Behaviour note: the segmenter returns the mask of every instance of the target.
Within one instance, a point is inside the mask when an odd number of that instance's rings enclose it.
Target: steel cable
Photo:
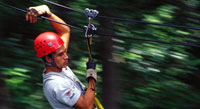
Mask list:
[[[135,20],[125,19],[113,17],[107,16],[102,16],[98,15],[97,17],[107,19],[115,20],[122,21],[131,22],[138,23],[147,24],[156,25],[169,27],[176,28],[189,29],[196,30],[200,30],[200,28],[193,27],[183,26],[178,25],[164,24],[151,22],[143,21]],[[45,2],[58,6],[63,8],[66,9],[76,12],[83,14],[84,14],[84,12],[76,10],[60,4],[52,2],[47,0],[42,0]]]
[[[108,34],[99,32],[99,31],[94,32],[98,35],[108,36],[113,37],[120,38],[129,39],[143,41],[155,42],[158,43],[167,44],[180,45],[185,46],[196,47],[200,47],[200,45],[188,44],[189,43],[174,42],[169,42],[157,40],[155,40],[140,38],[128,37],[120,35]],[[83,31],[85,31],[84,29],[74,26],[67,24],[62,23],[48,18],[43,16],[40,16],[40,18],[51,21],[57,23],[71,27],[71,28]],[[1,5],[14,9],[15,9],[22,12],[27,13],[28,11],[29,10],[24,10],[16,7],[5,4],[1,2],[0,3]]]

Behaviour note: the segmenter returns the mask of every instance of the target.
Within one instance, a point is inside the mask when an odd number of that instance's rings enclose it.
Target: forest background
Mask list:
[[[98,96],[105,109],[156,109],[195,109],[200,108],[200,76],[199,72],[200,68],[200,48],[170,44],[164,44],[148,41],[133,40],[129,39],[106,36],[98,35],[94,35],[93,39],[92,50],[93,57],[97,63],[98,78],[97,87]],[[46,31],[54,31],[48,21],[40,19],[35,24],[31,24],[25,21],[25,13],[0,5],[0,83],[0,109],[47,109],[51,108],[43,94],[42,87],[42,73],[44,66],[40,59],[36,59],[33,43],[35,37],[39,34]],[[54,0],[53,2],[58,3],[83,12],[85,8],[89,8],[98,10],[100,15],[109,16],[120,18],[164,24],[178,25],[200,28],[200,0],[120,0]],[[100,18],[95,18],[94,23],[98,31],[109,34],[122,35],[128,37],[174,42],[189,43],[195,45],[200,45],[200,30],[177,28],[140,23],[129,22],[112,20]],[[86,86],[85,74],[86,68],[85,63],[88,59],[87,44],[83,31],[71,29],[71,38],[68,52],[69,58],[69,66]],[[82,28],[88,24],[88,19],[84,15],[49,4],[40,0],[1,0],[1,2],[23,9],[26,9],[31,6],[35,6],[45,4],[49,6],[52,12],[60,17],[69,24]]]

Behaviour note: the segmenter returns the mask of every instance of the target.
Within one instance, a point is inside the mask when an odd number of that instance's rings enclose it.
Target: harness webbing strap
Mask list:
[[[87,58],[89,58],[89,62],[93,61],[92,60],[91,45],[91,41],[90,43],[91,39],[89,38],[87,38],[87,42],[88,52],[89,57]]]
[[[100,109],[104,109],[104,108],[100,102],[97,97],[95,97],[95,101],[98,106]]]

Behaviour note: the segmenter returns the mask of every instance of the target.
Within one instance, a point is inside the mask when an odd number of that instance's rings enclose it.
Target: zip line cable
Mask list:
[[[60,24],[68,26],[74,29],[80,30],[84,31],[84,30],[78,27],[77,27],[67,24],[62,23],[48,18],[44,16],[37,16],[43,19],[47,20]],[[26,13],[29,11],[27,10],[22,9],[9,5],[8,5],[4,3],[0,2],[1,5],[14,9],[22,12]]]
[[[169,27],[176,28],[189,29],[196,30],[200,30],[200,28],[191,27],[185,26],[176,25],[164,24],[157,23],[144,21],[133,20],[125,19],[118,18],[106,16],[98,16],[96,17],[102,18],[115,20],[122,21],[132,22],[146,24],[156,25]]]
[[[83,14],[84,14],[84,12],[73,9],[69,7],[67,7],[63,5],[52,2],[47,0],[43,0],[43,1],[48,3],[51,4],[61,7],[65,9],[71,10],[78,13]]]
[[[107,36],[119,38],[128,39],[143,41],[155,42],[157,43],[168,44],[179,45],[193,47],[200,47],[200,45],[196,45],[192,44],[175,42],[169,42],[157,40],[146,39],[142,38],[137,38],[124,36],[120,35],[108,34],[96,31],[95,34],[101,35],[103,36]],[[83,31],[85,31],[84,29],[77,27],[67,24],[62,23],[48,18],[43,16],[39,16],[40,18],[51,21],[57,23],[71,27],[71,28]],[[8,5],[4,3],[0,2],[0,6],[1,5],[14,9],[15,9],[22,12],[27,13],[28,11],[29,10],[25,10],[12,6]]]
[[[175,28],[189,29],[196,30],[200,30],[200,28],[191,27],[185,26],[176,25],[164,24],[157,23],[144,21],[133,20],[127,19],[118,18],[114,17],[106,16],[100,16],[98,15],[97,17],[105,19],[108,19],[121,21],[132,22],[146,24],[157,25],[161,26],[165,26]],[[65,9],[71,10],[72,11],[77,12],[81,14],[84,14],[84,12],[79,11],[68,7],[57,3],[52,2],[47,0],[43,0],[43,1],[48,3],[51,4],[61,7]]]
[[[193,47],[200,47],[200,45],[196,45],[187,43],[175,42],[169,42],[157,40],[146,39],[142,38],[127,37],[120,35],[108,34],[97,32],[96,33],[96,34],[106,36],[114,37],[126,39],[130,39],[134,40],[145,41],[154,42],[158,43],[167,44],[179,45]]]
[[[22,12],[27,13],[29,11],[21,9],[10,5],[8,5],[4,3],[0,2],[1,5],[14,9]]]

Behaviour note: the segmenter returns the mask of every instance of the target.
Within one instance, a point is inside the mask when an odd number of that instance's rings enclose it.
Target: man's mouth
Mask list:
[[[68,61],[65,61],[64,64],[68,64]]]

